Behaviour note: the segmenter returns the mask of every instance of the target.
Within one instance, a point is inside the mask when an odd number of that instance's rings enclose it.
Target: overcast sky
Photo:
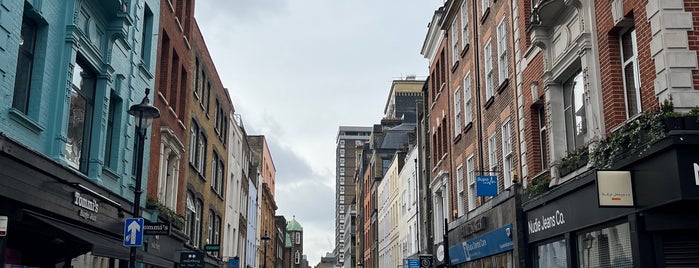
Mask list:
[[[334,250],[335,176],[335,140],[339,125],[370,126],[380,121],[392,80],[413,73],[419,78],[427,75],[428,63],[419,53],[434,10],[442,4],[443,0],[200,0],[196,2],[195,15],[224,86],[228,88],[237,114],[241,115],[249,135],[266,135],[277,171],[276,191],[277,213],[291,220],[294,215],[304,229],[304,251],[312,267],[318,264],[322,255]]]

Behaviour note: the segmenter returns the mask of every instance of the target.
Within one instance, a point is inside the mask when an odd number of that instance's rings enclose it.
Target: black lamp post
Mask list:
[[[142,192],[141,186],[142,182],[143,155],[144,153],[144,142],[146,138],[146,130],[151,124],[153,119],[161,117],[159,109],[151,105],[148,96],[150,89],[146,88],[146,94],[141,103],[133,105],[129,109],[128,114],[135,117],[138,143],[137,144],[136,182],[134,194],[133,213],[133,217],[137,218],[140,217],[140,199]],[[135,268],[137,247],[131,247],[130,249],[129,268]]]
[[[263,264],[263,268],[266,268],[266,257],[267,245],[270,239],[270,238],[267,233],[267,231],[266,230],[264,236],[260,237],[262,238],[260,239],[264,241],[264,255]]]

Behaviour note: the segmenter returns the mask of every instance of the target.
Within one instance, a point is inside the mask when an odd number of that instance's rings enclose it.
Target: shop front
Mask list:
[[[523,260],[519,260],[524,256],[519,253],[518,248],[523,244],[524,238],[518,225],[518,218],[522,217],[519,200],[520,196],[516,190],[520,187],[516,185],[492,199],[482,206],[468,213],[450,224],[449,237],[449,249],[448,254],[451,267],[501,267],[505,268],[522,267]]]
[[[643,153],[617,159],[611,170],[590,170],[536,198],[523,204],[529,255],[527,267],[671,267],[678,265],[685,267],[699,267],[699,205],[699,140],[696,135],[673,135],[655,144]]]
[[[131,210],[131,203],[78,173],[66,168],[0,134],[0,212],[0,216],[7,217],[4,236],[0,236],[0,263],[14,267],[118,267],[125,264],[129,257],[129,248],[123,246],[124,219]],[[174,267],[173,261],[138,250],[137,261],[156,267]],[[97,258],[75,265],[75,258],[86,254]]]

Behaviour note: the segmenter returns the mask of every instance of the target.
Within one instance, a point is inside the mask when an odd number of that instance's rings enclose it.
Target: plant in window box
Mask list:
[[[685,129],[692,130],[699,130],[699,106],[696,106],[690,110],[684,117],[684,123]]]
[[[678,130],[683,128],[682,124],[683,120],[680,114],[674,111],[674,106],[672,102],[672,97],[663,101],[660,108],[660,113],[661,111],[663,125],[665,126],[665,130],[669,131],[672,130]]]
[[[559,176],[564,176],[571,173],[576,170],[581,168],[587,165],[589,157],[588,156],[588,146],[583,146],[570,153],[565,157],[554,163],[554,165],[558,170]]]
[[[532,198],[541,194],[545,192],[549,189],[550,178],[547,176],[541,176],[534,178],[531,182],[531,184],[527,186],[524,190],[524,194],[526,198]]]
[[[149,209],[155,209],[158,213],[158,217],[171,223],[173,227],[181,230],[184,226],[184,218],[169,208],[162,204],[158,201],[152,198],[148,198],[145,206]]]

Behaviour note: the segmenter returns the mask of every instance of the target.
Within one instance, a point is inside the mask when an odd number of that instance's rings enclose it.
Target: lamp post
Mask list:
[[[144,142],[146,138],[146,130],[151,124],[153,119],[161,117],[159,109],[151,105],[148,96],[150,89],[146,88],[144,97],[140,104],[131,105],[128,114],[135,117],[138,143],[137,144],[136,183],[134,192],[133,217],[137,218],[140,217],[140,199],[142,192],[141,186],[142,182],[143,155],[144,153]],[[131,247],[130,249],[129,268],[135,268],[137,247]]]
[[[263,268],[266,268],[266,257],[267,245],[270,239],[270,237],[268,235],[266,230],[264,236],[260,237],[262,238],[260,239],[264,241],[264,253],[263,264]]]

